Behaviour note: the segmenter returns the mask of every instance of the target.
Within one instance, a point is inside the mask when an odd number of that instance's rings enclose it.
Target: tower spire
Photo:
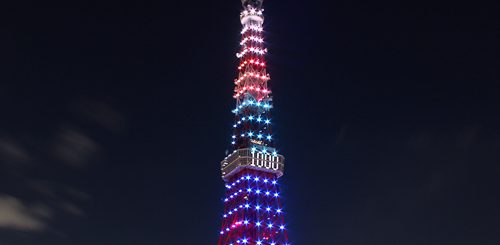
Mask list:
[[[263,0],[242,0],[242,2],[243,8],[247,9],[251,7],[252,8],[256,8],[260,9],[262,8]]]
[[[242,26],[240,47],[240,51],[236,55],[239,59],[238,76],[235,80],[235,90],[234,97],[236,100],[236,107],[233,111],[235,115],[234,133],[231,142],[235,149],[249,148],[253,145],[264,146],[273,146],[271,126],[270,110],[272,106],[271,92],[268,88],[268,83],[270,76],[266,70],[266,63],[265,56],[267,52],[265,45],[263,34],[263,25],[264,19],[262,5],[262,0],[242,0],[244,8],[240,14],[240,18]]]

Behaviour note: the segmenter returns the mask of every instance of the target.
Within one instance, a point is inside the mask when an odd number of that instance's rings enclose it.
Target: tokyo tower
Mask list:
[[[284,171],[284,157],[278,153],[274,145],[271,127],[272,123],[270,111],[272,107],[272,99],[268,84],[270,77],[266,70],[265,56],[267,51],[263,37],[263,25],[264,19],[262,6],[263,0],[242,0],[243,9],[240,15],[242,27],[241,36],[241,49],[236,55],[239,59],[238,76],[235,80],[235,92],[236,106],[233,111],[235,118],[231,143],[233,150],[221,163],[222,178],[225,182],[226,194],[224,201],[224,210],[218,245],[288,245],[287,227],[284,221],[284,211],[281,205],[278,178],[282,176]]]

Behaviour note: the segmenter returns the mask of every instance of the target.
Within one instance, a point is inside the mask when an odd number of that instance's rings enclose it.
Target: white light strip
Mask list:
[[[250,11],[246,10],[242,11],[241,14],[242,15],[244,16],[249,15],[262,15],[264,10],[262,9],[263,10],[250,9]]]
[[[263,38],[256,36],[248,36],[250,37],[245,37],[240,43],[240,45],[244,45],[246,42],[250,41],[254,41],[259,43],[263,43],[264,42]]]
[[[241,53],[237,53],[236,56],[239,58],[243,57],[246,53],[251,52],[258,54],[263,55],[266,53],[267,53],[267,49],[256,48],[254,47],[248,47],[250,48],[245,48]]]
[[[243,34],[250,30],[256,31],[258,32],[262,32],[263,30],[264,29],[260,26],[256,25],[247,25],[249,26],[245,26],[241,32],[241,34]]]

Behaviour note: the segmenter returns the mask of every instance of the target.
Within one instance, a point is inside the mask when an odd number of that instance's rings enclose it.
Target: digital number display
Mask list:
[[[265,153],[252,151],[252,159],[251,166],[263,168],[271,170],[279,170],[279,163],[280,159],[278,155],[276,155],[269,153]]]

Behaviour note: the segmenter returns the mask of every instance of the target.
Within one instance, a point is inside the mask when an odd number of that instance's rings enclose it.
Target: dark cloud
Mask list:
[[[87,201],[91,200],[91,196],[89,194],[77,189],[68,186],[65,189],[66,194],[73,199],[75,199],[81,201]]]
[[[120,113],[110,104],[102,101],[89,99],[82,99],[77,102],[72,104],[71,109],[73,113],[80,117],[106,129],[114,132],[118,132],[125,128],[126,124],[125,119],[121,113]]]
[[[80,169],[91,163],[99,150],[98,144],[80,130],[70,126],[66,126],[57,131],[52,137],[53,143],[47,147],[43,147],[43,140],[39,141],[36,135],[32,137],[30,145],[26,141],[14,136],[0,139],[0,166],[3,171],[0,175],[2,185],[0,191],[8,194],[0,194],[0,229],[28,232],[44,232],[48,231],[62,233],[56,225],[62,215],[67,214],[76,217],[86,216],[81,204],[91,199],[90,195],[74,187],[67,181],[60,181],[54,177],[54,173],[63,174],[69,174],[64,170]],[[52,164],[54,158],[65,165]],[[28,144],[31,148],[23,147]]]
[[[26,150],[24,149],[19,145],[12,141],[4,139],[0,139],[0,162],[7,163],[24,163],[30,160],[30,157]]]
[[[89,164],[94,158],[99,149],[99,145],[90,138],[84,134],[74,129],[68,128],[63,128],[56,137],[56,141],[53,147],[53,152],[56,158],[58,158],[62,162],[70,166],[75,167],[83,167]]]
[[[0,228],[29,231],[41,231],[46,229],[47,225],[46,220],[52,217],[52,213],[49,207],[38,205],[33,206],[27,205],[20,200],[14,197],[6,195],[0,195]]]
[[[463,131],[458,134],[457,140],[457,144],[460,148],[465,149],[467,149],[471,147],[476,143],[478,143],[479,137],[480,139],[481,127],[479,126],[473,126],[465,128],[464,127]]]
[[[73,203],[66,201],[59,203],[59,206],[63,211],[71,214],[77,216],[84,216],[84,211],[77,205]]]

